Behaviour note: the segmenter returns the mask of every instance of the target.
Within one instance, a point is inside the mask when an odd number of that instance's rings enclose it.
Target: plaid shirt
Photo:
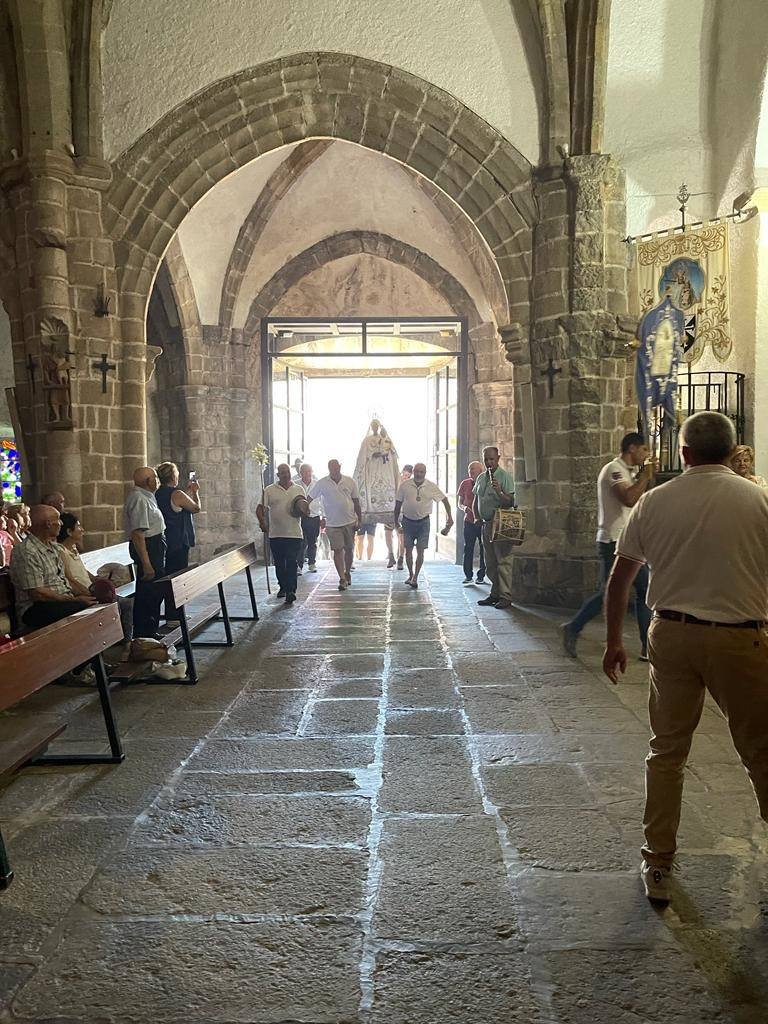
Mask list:
[[[10,570],[10,574],[16,597],[17,613],[20,619],[34,602],[28,591],[39,588],[47,588],[62,595],[71,595],[72,591],[66,578],[64,567],[58,545],[54,542],[46,544],[30,533],[22,543],[14,549]]]

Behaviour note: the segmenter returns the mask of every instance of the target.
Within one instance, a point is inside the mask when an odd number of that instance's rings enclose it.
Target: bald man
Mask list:
[[[125,501],[124,510],[125,533],[129,541],[129,549],[136,568],[136,585],[133,616],[133,637],[152,637],[158,635],[162,597],[159,589],[150,585],[151,581],[165,575],[165,557],[164,518],[155,498],[158,482],[155,470],[149,467],[141,467],[134,472],[134,487]]]
[[[51,492],[48,494],[43,496],[41,500],[41,504],[53,507],[57,510],[60,515],[66,510],[66,500],[64,495],[60,492]]]
[[[401,512],[402,512],[405,553],[409,576],[405,583],[414,589],[418,589],[418,579],[423,563],[425,551],[429,541],[431,515],[433,504],[439,500],[443,503],[446,513],[446,523],[441,532],[445,537],[453,526],[451,507],[447,497],[437,485],[426,479],[426,464],[415,463],[412,479],[402,482],[397,492],[394,513],[395,528],[399,529]],[[414,564],[412,551],[416,545],[416,559]]]
[[[75,597],[66,578],[59,545],[55,542],[62,524],[58,512],[53,506],[37,505],[31,509],[31,528],[23,542],[14,548],[10,571],[15,593],[18,618],[28,628],[33,630],[42,628],[97,603],[93,597]]]
[[[464,572],[464,584],[469,586],[473,581],[474,550],[476,543],[479,549],[479,567],[476,579],[477,584],[485,583],[486,568],[482,534],[482,521],[478,522],[473,512],[474,496],[473,490],[476,479],[483,471],[483,464],[479,461],[472,461],[468,467],[468,476],[459,485],[457,497],[458,506],[464,514],[463,536],[464,540],[463,566]]]

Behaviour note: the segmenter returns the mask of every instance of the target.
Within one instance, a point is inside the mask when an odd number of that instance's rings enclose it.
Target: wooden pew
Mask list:
[[[86,569],[93,575],[97,575],[100,567],[111,562],[127,568],[131,582],[117,588],[118,595],[122,597],[129,597],[135,594],[135,567],[129,551],[128,541],[118,544],[81,553],[81,559]]]
[[[192,646],[233,646],[231,621],[259,621],[251,570],[259,561],[256,544],[252,542],[223,553],[202,564],[155,581],[154,585],[162,588],[164,598],[171,598],[178,610],[180,626],[163,634],[164,642],[183,645],[187,662],[187,679],[179,681],[194,684],[198,681]],[[252,614],[248,616],[231,616],[227,607],[224,582],[241,572],[245,572],[249,592]],[[193,642],[192,638],[214,621],[222,621],[226,640],[200,640]],[[218,591],[218,601],[189,616],[186,610],[187,604],[211,591],[215,586]]]
[[[6,710],[88,660],[94,670],[111,753],[45,755],[41,753],[67,725],[44,715],[36,716],[25,723],[17,721],[11,716],[0,719],[0,778],[25,765],[59,765],[114,764],[124,761],[124,755],[111,704],[108,683],[101,654],[104,650],[121,639],[123,634],[117,604],[94,606],[16,640],[0,649],[0,711]],[[0,890],[6,889],[14,877],[0,833]]]

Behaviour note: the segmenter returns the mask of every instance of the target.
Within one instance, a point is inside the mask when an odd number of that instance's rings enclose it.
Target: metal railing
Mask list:
[[[745,419],[745,374],[721,371],[695,371],[678,375],[679,408],[684,419],[700,411],[716,411],[728,416],[734,423],[738,443],[744,443]],[[664,426],[649,439],[658,454],[661,474],[675,474],[682,470],[678,446],[679,426],[675,425],[671,428]]]

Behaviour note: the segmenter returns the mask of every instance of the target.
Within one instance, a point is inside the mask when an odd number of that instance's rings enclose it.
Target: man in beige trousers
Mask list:
[[[607,641],[602,668],[614,684],[628,662],[622,634],[630,587],[642,563],[650,566],[648,604],[655,614],[649,631],[650,689],[649,710],[652,735],[646,765],[645,841],[641,877],[649,900],[669,903],[669,876],[675,854],[682,799],[684,769],[708,689],[727,719],[733,741],[752,783],[763,819],[768,821],[768,567],[768,493],[734,473],[727,464],[736,442],[732,421],[719,413],[703,412],[686,419],[681,432],[681,451],[686,470],[682,475],[642,496],[632,512],[617,545],[617,556],[608,585],[606,603]]]

